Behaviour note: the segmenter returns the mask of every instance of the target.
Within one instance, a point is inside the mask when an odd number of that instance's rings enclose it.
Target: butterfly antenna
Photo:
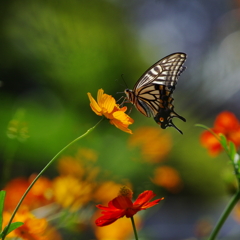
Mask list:
[[[116,79],[114,80],[119,82],[117,83],[121,86],[125,87],[125,84],[121,84],[119,81],[119,79]]]
[[[128,86],[123,76],[125,75],[121,74],[121,77],[124,83],[126,88],[128,88]]]

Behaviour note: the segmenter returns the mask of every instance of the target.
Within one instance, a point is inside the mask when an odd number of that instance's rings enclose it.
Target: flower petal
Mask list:
[[[140,194],[134,203],[134,205],[138,204],[141,205],[145,203],[150,201],[152,198],[156,196],[157,195],[152,192],[154,191],[148,190]]]
[[[96,205],[96,207],[102,210],[109,211],[111,211],[115,209],[115,208],[108,207],[98,204],[100,205]]]
[[[162,199],[157,199],[151,202],[147,203],[143,205],[142,204],[141,210],[149,208],[156,205],[157,204],[162,200],[165,198],[160,198]]]
[[[95,222],[96,225],[99,226],[106,226],[114,222],[118,219],[124,216],[125,214],[125,210],[117,210],[119,211],[109,213],[105,213],[105,215],[98,218]]]
[[[101,108],[92,96],[91,93],[87,93],[88,96],[90,101],[90,106],[91,108],[97,115],[102,116],[102,112],[101,114],[102,109]]]
[[[115,119],[111,119],[110,122],[112,125],[116,125],[114,126],[125,132],[132,134],[132,132],[128,127],[128,125],[124,125],[121,121]]]
[[[107,95],[105,99],[104,98],[104,102],[102,106],[105,110],[106,108],[106,112],[111,113],[113,111],[115,104],[116,106],[116,102],[115,100],[111,95]]]
[[[124,209],[131,208],[133,205],[132,201],[127,197],[125,196],[119,196],[115,198],[111,201],[114,207],[116,207],[118,209]]]
[[[117,111],[113,113],[113,117],[118,120],[122,122],[123,124],[127,124],[128,125],[133,123],[134,121],[133,119],[128,116],[128,115],[121,111]]]
[[[143,210],[151,207],[157,204],[162,200],[164,199],[164,198],[153,200],[155,201],[149,202],[152,198],[156,196],[157,195],[152,192],[154,191],[150,191],[148,190],[146,191],[145,191],[138,196],[137,200],[133,203],[134,207],[139,208],[141,209],[139,210]]]
[[[102,97],[104,93],[103,89],[99,89],[97,95],[97,101],[101,106],[102,102],[100,101],[102,101]]]

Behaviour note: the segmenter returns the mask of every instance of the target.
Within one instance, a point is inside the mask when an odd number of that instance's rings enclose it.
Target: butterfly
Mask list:
[[[172,121],[175,116],[185,122],[187,122],[185,118],[179,115],[174,111],[173,100],[172,95],[178,80],[178,78],[182,72],[186,69],[183,65],[187,57],[186,53],[178,52],[169,55],[160,60],[150,67],[139,79],[134,86],[133,90],[129,89],[125,89],[127,101],[133,104],[139,112],[148,117],[153,117],[157,124],[159,124],[162,129],[169,127],[173,127],[182,134],[182,131],[176,127]]]

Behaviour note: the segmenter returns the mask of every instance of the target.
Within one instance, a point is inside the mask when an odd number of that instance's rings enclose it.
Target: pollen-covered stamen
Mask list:
[[[119,196],[129,197],[127,198],[132,199],[133,192],[132,191],[129,187],[125,186],[124,186],[120,189],[119,194]]]

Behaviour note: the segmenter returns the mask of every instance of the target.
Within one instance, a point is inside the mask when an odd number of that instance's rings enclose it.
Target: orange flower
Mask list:
[[[149,162],[150,163],[157,163],[163,161],[170,151],[172,147],[172,141],[171,137],[168,133],[163,130],[160,129],[155,127],[140,127],[142,128],[138,128],[135,132],[134,135],[130,136],[129,141],[130,148],[131,147],[139,147],[140,149],[141,154],[145,161]],[[158,147],[161,146],[161,149]]]
[[[157,168],[156,168],[154,172],[154,177],[152,180],[153,183],[159,186],[161,186],[167,189],[169,192],[176,193],[180,191],[182,189],[183,185],[182,181],[177,170],[173,169],[172,167],[166,166],[162,166]]]
[[[85,170],[80,161],[77,161],[74,157],[68,156],[64,156],[58,161],[58,165],[57,167],[60,174],[61,175],[63,176],[70,175],[80,178],[82,178],[85,172]]]
[[[139,211],[144,210],[153,206],[159,203],[163,198],[154,200],[155,201],[150,202],[151,199],[157,195],[152,192],[154,191],[147,190],[140,194],[134,203],[132,201],[132,191],[125,187],[120,190],[120,195],[109,202],[107,207],[100,205],[96,205],[100,209],[104,211],[100,212],[104,215],[100,217],[95,221],[95,222],[97,226],[105,226],[110,224],[114,222],[118,219],[124,216],[128,218],[132,217]]]
[[[235,144],[236,148],[240,147],[240,123],[239,121],[234,114],[230,112],[224,111],[218,115],[214,123],[214,127],[211,130],[217,134],[221,134],[225,135],[228,141],[232,141]],[[208,131],[204,131],[201,135],[200,139],[201,143],[204,147],[208,148],[209,152],[211,155],[215,155],[219,154],[222,150],[222,148],[218,140]]]
[[[87,182],[81,181],[77,178],[73,176],[69,175],[64,176],[56,177],[53,181],[53,190],[56,202],[62,206],[64,208],[68,208],[70,211],[75,212],[90,201],[92,197],[93,185],[93,184]]]
[[[110,95],[104,93],[103,89],[99,89],[98,92],[97,99],[97,103],[95,100],[92,96],[91,93],[87,93],[90,101],[90,106],[95,113],[100,116],[104,116],[108,119],[109,119],[111,124],[114,125],[121,130],[128,133],[132,134],[132,131],[127,127],[135,121],[131,118],[125,113],[128,107],[124,107],[120,108],[118,104],[116,104],[116,100]]]
[[[14,222],[23,222],[24,224],[9,234],[8,237],[18,237],[25,240],[44,240],[46,239],[44,235],[44,233],[47,227],[47,222],[45,218],[39,219],[38,219],[33,215],[25,208],[26,209],[22,209],[17,213],[16,214],[14,218]],[[3,226],[7,225],[11,215],[7,212],[3,212]]]
[[[34,209],[36,208],[53,202],[52,184],[50,180],[48,178],[44,177],[40,177],[29,192],[23,202],[23,203],[20,208],[25,207],[23,206],[28,206],[29,209]],[[34,177],[35,176],[31,176],[29,179],[23,178],[16,178],[10,181],[3,189],[7,192],[6,197],[5,206],[5,210],[13,211],[22,196],[26,190],[28,188]]]

